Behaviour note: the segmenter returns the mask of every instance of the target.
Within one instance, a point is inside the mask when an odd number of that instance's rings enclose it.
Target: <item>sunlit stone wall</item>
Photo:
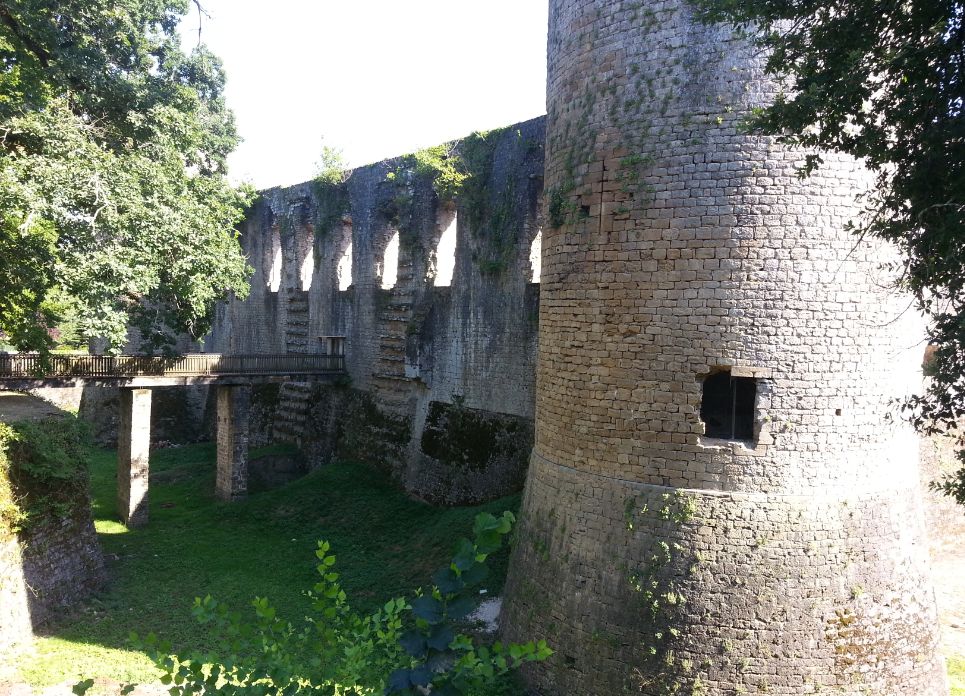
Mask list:
[[[869,179],[856,163],[834,155],[808,180],[796,176],[804,155],[743,131],[739,121],[777,89],[763,74],[760,56],[726,27],[701,25],[684,0],[552,0],[550,12],[546,181],[547,223],[543,236],[535,442],[508,586],[506,617],[510,638],[547,638],[557,654],[528,675],[544,694],[716,693],[944,694],[946,689],[917,487],[917,440],[903,424],[887,420],[891,400],[920,382],[921,326],[883,268],[892,252],[854,237],[845,228]],[[720,372],[735,391],[731,400],[705,393],[705,379]],[[745,433],[719,428],[720,419],[745,423]]]

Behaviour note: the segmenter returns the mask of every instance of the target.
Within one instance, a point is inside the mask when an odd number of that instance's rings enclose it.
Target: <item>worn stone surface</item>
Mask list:
[[[305,475],[308,471],[307,463],[302,455],[298,452],[291,454],[266,454],[248,460],[248,491],[253,492],[262,491],[286,485]]]
[[[18,534],[0,540],[0,649],[7,655],[28,646],[36,628],[53,616],[88,597],[104,585],[106,577],[102,553],[95,534],[88,497],[84,495],[75,500],[70,511],[63,517],[47,519]]]
[[[343,335],[351,389],[364,391],[371,399],[349,398],[350,410],[332,410],[330,403],[345,403],[345,395],[307,384],[287,383],[280,389],[273,419],[272,439],[301,446],[310,462],[326,461],[335,447],[387,468],[414,495],[453,504],[503,495],[520,487],[532,436],[513,439],[514,452],[494,458],[492,474],[466,476],[449,461],[438,460],[420,447],[431,404],[461,404],[501,422],[529,421],[519,432],[531,434],[534,403],[538,286],[531,282],[530,248],[541,227],[544,120],[538,119],[503,129],[465,147],[475,169],[472,191],[443,201],[433,188],[432,177],[401,158],[356,169],[343,186],[302,185],[265,191],[241,227],[242,244],[255,271],[249,298],[220,306],[205,350],[238,353],[279,352],[325,352],[324,336]],[[457,239],[452,286],[436,287],[438,241],[455,219]],[[383,289],[387,249],[397,234],[399,252],[396,286]],[[351,286],[340,291],[338,265],[351,245]],[[365,414],[362,424],[348,414]]]
[[[851,237],[844,226],[860,211],[855,200],[869,179],[856,163],[834,155],[809,180],[796,177],[805,154],[742,131],[739,119],[773,95],[777,85],[762,74],[761,57],[724,27],[699,24],[684,0],[551,0],[546,175],[548,222],[543,237],[535,443],[505,603],[504,630],[511,639],[547,637],[558,653],[528,675],[544,694],[664,693],[671,685],[685,693],[945,694],[946,690],[918,488],[917,441],[905,426],[886,420],[890,401],[920,383],[920,350],[908,351],[923,331],[883,268],[894,252]],[[719,370],[756,381],[752,440],[709,439],[700,418],[703,379]]]
[[[183,444],[206,439],[211,430],[206,423],[206,409],[209,389],[205,386],[184,387],[152,387],[151,441],[159,446],[170,443]],[[32,390],[35,394],[77,414],[92,426],[93,435],[98,444],[107,447],[115,447],[120,416],[120,389],[116,387],[89,385],[81,388]]]
[[[119,418],[117,448],[117,510],[122,522],[129,527],[144,526],[148,520],[148,499],[151,411],[152,389],[121,388],[119,392]]]
[[[249,426],[249,415],[251,400],[251,388],[247,386],[216,386],[217,410],[217,453],[216,494],[219,499],[226,501],[240,500],[247,496],[248,488]]]
[[[468,408],[458,401],[454,404],[435,402],[430,403],[420,442],[420,454],[407,470],[407,488],[420,491],[421,497],[427,500],[445,502],[453,498],[466,502],[472,502],[489,497],[491,491],[512,491],[522,488],[533,438],[533,425],[531,419]]]
[[[29,590],[24,580],[22,552],[20,541],[15,537],[0,541],[0,650],[6,654],[20,650],[28,644],[32,636],[32,628],[29,604]]]

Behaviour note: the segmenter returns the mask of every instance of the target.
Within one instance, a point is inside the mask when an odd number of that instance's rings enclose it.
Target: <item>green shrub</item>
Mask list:
[[[335,568],[336,560],[327,542],[317,543],[319,581],[309,593],[313,612],[297,625],[278,617],[275,608],[264,597],[253,600],[254,620],[247,619],[209,596],[195,601],[193,612],[201,623],[210,625],[220,653],[186,658],[171,653],[170,645],[151,634],[142,643],[163,673],[162,682],[170,686],[171,695],[230,693],[267,695],[306,692],[329,696],[368,696],[382,693],[415,696],[430,688],[433,695],[492,695],[496,681],[525,662],[543,660],[553,653],[544,641],[518,644],[483,646],[457,628],[475,608],[478,588],[488,575],[487,557],[501,547],[515,520],[510,511],[498,518],[486,512],[476,516],[473,541],[462,538],[450,563],[432,576],[433,586],[410,599],[393,598],[371,614],[361,615],[351,609]],[[81,695],[93,682],[89,679],[74,688]]]
[[[0,538],[15,534],[43,521],[70,515],[80,505],[86,506],[88,478],[86,465],[91,445],[90,433],[86,424],[76,418],[66,417],[60,419],[35,422],[0,423]]]

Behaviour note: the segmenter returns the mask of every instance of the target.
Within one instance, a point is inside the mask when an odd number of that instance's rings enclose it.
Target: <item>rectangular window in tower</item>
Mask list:
[[[708,375],[703,382],[702,399],[700,411],[700,417],[705,426],[705,436],[711,438],[745,441],[754,440],[755,408],[757,393],[757,380],[753,377],[733,376],[730,371],[721,371]]]

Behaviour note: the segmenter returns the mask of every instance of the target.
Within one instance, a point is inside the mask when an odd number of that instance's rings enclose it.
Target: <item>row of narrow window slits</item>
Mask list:
[[[443,233],[440,239],[435,256],[436,264],[433,282],[436,287],[447,287],[451,285],[454,275],[457,221],[454,216],[452,222]],[[396,285],[398,272],[399,235],[397,231],[390,240],[384,252],[382,261],[377,271],[381,278],[381,288],[390,289]],[[345,291],[352,285],[352,245],[350,241],[338,263],[336,271],[339,291]],[[281,285],[282,265],[282,251],[279,243],[274,245],[272,263],[269,273],[267,285],[271,292],[278,292]],[[542,234],[541,229],[532,242],[529,259],[532,272],[531,282],[538,283],[540,279],[541,265],[541,240]],[[300,269],[301,290],[308,290],[311,285],[314,269],[314,259],[312,253],[306,253]]]

